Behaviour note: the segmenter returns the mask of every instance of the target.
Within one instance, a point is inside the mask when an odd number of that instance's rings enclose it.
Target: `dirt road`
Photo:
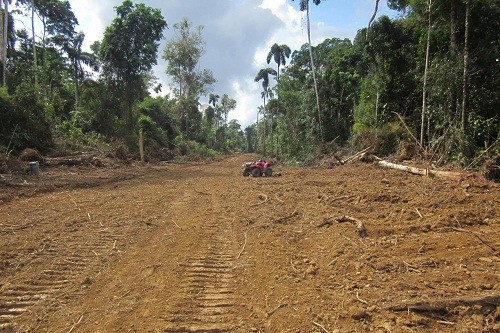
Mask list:
[[[500,291],[500,186],[475,176],[459,182],[440,179],[431,179],[360,163],[328,169],[274,167],[282,177],[261,178],[241,177],[241,164],[256,157],[240,155],[205,164],[175,164],[121,167],[112,169],[80,168],[42,169],[41,177],[0,182],[0,332],[409,332],[492,332],[500,330],[500,311],[498,307]],[[356,224],[336,221],[343,216],[349,216],[363,223],[368,235],[362,238],[356,232]]]

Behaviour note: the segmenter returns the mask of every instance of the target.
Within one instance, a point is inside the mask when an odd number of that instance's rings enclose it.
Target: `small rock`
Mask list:
[[[360,311],[352,315],[352,319],[360,321],[367,321],[371,320],[371,316],[368,312],[364,311]]]
[[[482,284],[480,287],[481,290],[491,290],[495,287],[492,284],[488,283],[486,284]]]

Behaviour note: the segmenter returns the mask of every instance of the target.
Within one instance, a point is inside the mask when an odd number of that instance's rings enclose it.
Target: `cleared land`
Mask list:
[[[0,182],[0,332],[383,332],[492,332],[500,330],[500,186],[479,177],[470,177],[459,181],[424,177],[357,162],[331,169],[274,167],[281,177],[262,178],[242,177],[240,165],[256,156],[239,155],[208,163],[150,165],[109,168],[81,167],[56,167],[43,169],[39,178],[5,175]],[[360,237],[356,222],[366,227],[366,237]]]

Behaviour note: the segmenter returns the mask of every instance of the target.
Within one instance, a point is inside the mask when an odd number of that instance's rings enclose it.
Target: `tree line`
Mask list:
[[[245,150],[246,144],[245,135],[237,121],[227,119],[228,113],[236,107],[236,101],[225,94],[210,94],[210,105],[202,99],[210,93],[216,81],[210,69],[200,69],[198,64],[205,51],[202,26],[194,26],[186,17],[172,25],[175,35],[167,44],[164,50],[158,50],[164,31],[168,26],[159,9],[125,0],[115,8],[116,16],[105,30],[102,40],[92,43],[90,52],[83,51],[84,33],[76,30],[78,22],[68,1],[56,0],[18,0],[14,9],[9,8],[10,1],[3,1],[1,29],[2,41],[0,45],[2,85],[0,89],[0,147],[5,155],[18,152],[26,148],[33,148],[48,154],[66,150],[107,148],[111,144],[129,148],[131,153],[137,152],[139,131],[144,133],[147,157],[159,159],[171,158],[173,153],[186,154],[191,152],[202,157],[210,157],[221,151]],[[167,64],[165,72],[172,78],[171,94],[164,96],[153,97],[152,93],[161,91],[161,86],[152,71],[160,51]],[[16,26],[20,17],[28,17],[32,23],[30,28]],[[42,23],[41,30],[35,27],[35,20]]]
[[[255,82],[262,86],[262,104],[259,108],[256,123],[242,130],[236,119],[228,121],[228,114],[238,103],[226,93],[214,93],[213,86],[216,81],[210,69],[199,69],[199,62],[205,51],[203,27],[194,25],[186,18],[172,25],[175,34],[163,51],[158,48],[167,24],[159,10],[127,0],[115,7],[116,17],[106,29],[102,39],[92,44],[90,53],[83,50],[84,33],[76,30],[78,21],[67,0],[18,0],[12,9],[11,1],[3,0],[0,24],[0,84],[0,148],[5,155],[30,147],[48,153],[66,149],[100,148],[119,143],[136,152],[139,131],[144,133],[147,156],[152,159],[170,158],[172,152],[210,157],[220,152],[249,151],[291,162],[310,162],[341,147],[356,149],[371,147],[379,155],[392,154],[405,143],[414,144],[421,154],[443,162],[456,161],[463,165],[499,152],[500,120],[500,6],[496,0],[386,0],[389,7],[400,12],[397,18],[381,17],[359,30],[353,41],[333,37],[311,46],[310,5],[321,6],[321,0],[299,0],[299,9],[306,13],[308,42],[296,51],[278,42],[272,46],[266,59],[269,66],[256,72]],[[166,64],[166,72],[172,80],[171,95],[152,97],[151,91],[160,92],[162,88],[152,71],[159,51]],[[32,27],[16,27],[20,16],[29,18]],[[35,18],[42,22],[41,32],[35,30]],[[380,0],[374,0],[375,12]]]
[[[465,166],[478,157],[499,154],[500,120],[500,8],[497,0],[388,0],[389,7],[398,11],[398,17],[393,19],[386,16],[370,21],[367,28],[359,30],[354,40],[330,38],[315,46],[308,43],[291,53],[286,45],[274,44],[267,58],[267,64],[272,58],[277,65],[261,69],[254,80],[262,83],[263,105],[260,110],[261,120],[255,127],[259,148],[288,161],[304,161],[313,160],[326,151],[345,146],[361,149],[369,147],[382,156],[394,153],[405,144],[414,145],[421,156],[445,163],[453,161]],[[300,7],[309,22],[309,8],[311,4],[321,6],[321,0],[300,0]],[[308,37],[313,34],[308,25]],[[378,0],[373,4],[378,8]]]

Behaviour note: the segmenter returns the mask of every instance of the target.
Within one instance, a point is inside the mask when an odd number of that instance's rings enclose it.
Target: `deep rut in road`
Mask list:
[[[237,326],[235,309],[237,302],[235,291],[235,279],[234,268],[239,246],[234,236],[234,221],[227,217],[228,213],[224,203],[224,195],[197,191],[211,197],[205,203],[211,207],[212,213],[209,218],[201,221],[199,241],[197,248],[189,258],[179,264],[182,268],[182,280],[179,293],[170,312],[170,321],[164,332],[233,332]],[[196,200],[190,199],[186,207],[197,205]],[[190,197],[195,198],[196,194]]]
[[[231,332],[234,328],[233,320],[234,316],[235,299],[233,283],[234,276],[233,271],[234,253],[221,233],[217,233],[215,241],[206,250],[196,254],[183,265],[185,269],[181,295],[177,301],[172,314],[171,323],[165,332]],[[204,227],[212,233],[217,232],[220,226],[213,224]]]

